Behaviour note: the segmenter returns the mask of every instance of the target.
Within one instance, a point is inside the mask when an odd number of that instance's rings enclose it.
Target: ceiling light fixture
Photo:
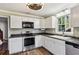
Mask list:
[[[38,10],[42,9],[43,5],[44,4],[38,3],[29,3],[25,6],[27,6],[31,9],[34,10]]]

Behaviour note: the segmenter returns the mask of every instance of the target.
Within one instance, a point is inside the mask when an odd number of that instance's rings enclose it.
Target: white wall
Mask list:
[[[7,25],[7,21],[6,20],[8,19],[4,18],[1,18],[0,16],[0,28],[3,32],[3,39],[7,40],[8,33],[8,29],[7,31],[8,28]]]

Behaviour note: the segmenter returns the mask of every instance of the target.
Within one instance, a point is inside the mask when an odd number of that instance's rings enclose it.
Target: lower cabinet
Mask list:
[[[21,52],[22,50],[22,44],[23,46],[22,42],[22,38],[21,37],[19,38],[10,38],[8,42],[8,44],[9,54],[18,53],[16,52]]]
[[[53,54],[58,55],[65,55],[65,41],[62,41],[57,39],[51,38],[41,35],[37,35],[36,37],[35,35],[35,46],[36,48],[39,47],[43,46],[44,47]],[[19,38],[10,38],[8,42],[8,43],[9,54],[18,53],[16,52],[21,52],[23,47],[23,40],[20,36]]]
[[[57,40],[58,39],[53,39],[54,41],[54,52],[53,50],[54,54],[59,55],[65,55],[66,54],[65,50],[66,52],[65,47],[65,41]]]
[[[45,36],[44,42],[45,40],[44,45],[44,46],[47,50],[56,55],[65,55],[65,41],[62,41],[57,39],[46,37]]]
[[[44,42],[42,38],[42,35],[39,35],[35,36],[35,46],[36,48],[39,47],[43,46],[43,42]]]
[[[49,51],[53,53],[54,43],[52,39],[47,37],[45,37],[45,43],[44,47]]]

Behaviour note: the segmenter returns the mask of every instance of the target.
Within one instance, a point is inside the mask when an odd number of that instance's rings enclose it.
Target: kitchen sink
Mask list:
[[[54,35],[50,35],[48,36],[53,37],[61,39],[69,39],[71,37],[63,36]]]

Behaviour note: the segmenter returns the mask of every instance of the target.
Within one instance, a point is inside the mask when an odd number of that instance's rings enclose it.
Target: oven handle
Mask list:
[[[70,42],[66,42],[66,44],[73,46],[75,48],[79,49],[79,44],[74,43]]]
[[[27,37],[22,37],[25,38],[35,38],[35,36],[29,36]]]

